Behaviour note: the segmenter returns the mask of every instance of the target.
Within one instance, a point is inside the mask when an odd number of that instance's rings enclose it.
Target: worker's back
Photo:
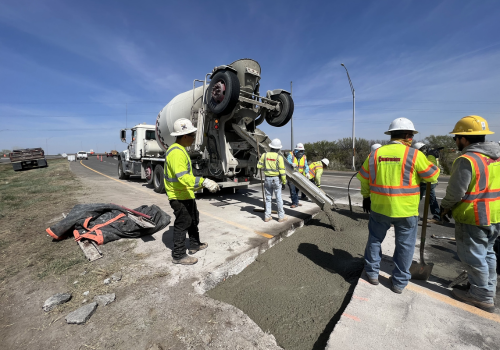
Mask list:
[[[423,153],[399,143],[393,143],[380,147],[369,155],[359,172],[358,177],[362,183],[362,194],[365,194],[369,189],[371,201],[371,210],[377,213],[391,217],[403,217],[418,216],[418,211],[420,188],[420,183],[423,178],[428,182],[435,181],[439,175],[439,169],[434,165],[428,161]]]

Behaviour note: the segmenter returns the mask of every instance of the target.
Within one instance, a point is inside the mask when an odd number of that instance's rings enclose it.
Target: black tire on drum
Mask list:
[[[118,178],[124,180],[125,180],[129,178],[129,175],[124,173],[122,165],[122,161],[120,160],[118,163]]]
[[[266,117],[266,121],[272,126],[276,127],[280,127],[286,125],[293,116],[294,108],[294,103],[292,97],[287,93],[282,92],[281,94],[271,96],[272,100],[280,102],[281,106],[281,110],[279,114],[272,113],[267,113]]]
[[[237,101],[238,102],[240,90],[240,84],[236,74],[234,72],[227,70],[217,72],[212,78],[207,91],[207,96],[208,106],[211,112],[217,115],[229,114],[236,105]],[[225,85],[224,97],[222,101],[218,102],[213,98],[211,94],[213,90],[215,85],[220,82]]]
[[[162,165],[158,164],[154,169],[153,180],[154,191],[158,193],[165,193],[164,182],[164,170]]]

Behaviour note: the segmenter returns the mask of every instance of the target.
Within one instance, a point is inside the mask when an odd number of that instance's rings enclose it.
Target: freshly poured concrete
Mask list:
[[[243,311],[265,331],[274,335],[279,345],[288,350],[297,349],[323,349],[334,326],[350,299],[353,290],[363,269],[363,253],[367,238],[367,215],[360,213],[360,208],[350,219],[348,206],[340,206],[339,211],[333,213],[336,222],[341,230],[333,232],[326,214],[322,212],[292,235],[259,256],[256,261],[238,275],[229,278],[207,293],[210,297],[234,305]]]

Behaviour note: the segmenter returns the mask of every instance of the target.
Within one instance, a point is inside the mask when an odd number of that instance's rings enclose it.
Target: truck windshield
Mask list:
[[[155,137],[155,131],[153,130],[146,130],[146,140],[153,140],[157,139]]]

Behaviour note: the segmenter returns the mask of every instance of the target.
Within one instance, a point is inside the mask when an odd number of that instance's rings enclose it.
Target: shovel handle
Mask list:
[[[423,218],[421,235],[420,254],[421,261],[425,266],[424,255],[424,249],[426,237],[427,221],[429,208],[431,185],[428,181],[426,184],[425,198],[424,205],[424,211]]]

